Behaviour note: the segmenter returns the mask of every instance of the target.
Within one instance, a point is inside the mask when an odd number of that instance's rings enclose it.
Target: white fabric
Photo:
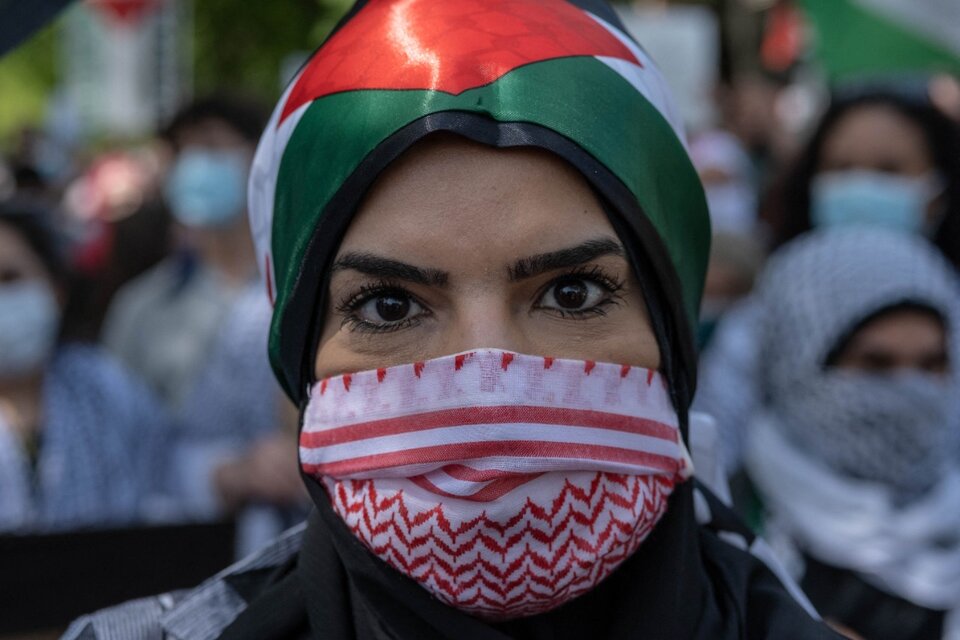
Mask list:
[[[340,376],[316,383],[304,414],[300,453],[302,467],[325,485],[336,511],[370,551],[448,604],[484,618],[505,619],[547,611],[594,587],[636,550],[662,516],[675,485],[693,471],[663,379],[655,371],[623,365],[548,358],[491,350],[479,350],[419,363]]]
[[[903,506],[897,506],[889,490],[879,484],[855,481],[838,475],[800,452],[781,435],[769,419],[758,420],[751,428],[746,451],[746,465],[773,517],[775,526],[780,527],[813,556],[829,564],[854,570],[865,580],[886,591],[932,609],[951,609],[960,605],[960,471],[954,470],[925,498]]]
[[[786,246],[770,260],[756,291],[762,310],[758,343],[763,356],[758,379],[767,408],[786,437],[815,459],[848,476],[884,482],[905,496],[923,490],[934,482],[948,459],[956,457],[947,440],[956,437],[958,416],[949,416],[951,399],[960,398],[960,281],[940,253],[923,238],[875,228],[849,228],[810,232]],[[949,360],[953,369],[937,383],[917,372],[913,376],[840,371],[829,366],[829,358],[863,322],[883,310],[906,303],[932,308],[944,319]]]

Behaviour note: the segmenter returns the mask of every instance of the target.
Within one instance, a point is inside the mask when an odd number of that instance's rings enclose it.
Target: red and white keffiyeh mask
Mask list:
[[[320,381],[313,388],[305,412],[300,444],[301,467],[324,483],[336,511],[354,534],[376,555],[451,606],[487,619],[508,619],[548,611],[593,588],[636,550],[665,512],[673,487],[692,473],[692,465],[678,429],[678,419],[661,376],[655,371],[622,365],[521,355],[495,350],[480,350],[418,363],[344,375]]]

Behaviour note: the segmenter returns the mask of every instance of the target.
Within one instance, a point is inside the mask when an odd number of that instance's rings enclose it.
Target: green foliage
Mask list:
[[[287,56],[295,52],[309,52],[318,46],[352,4],[352,0],[287,0],[267,2],[239,2],[235,0],[194,0],[194,51],[195,91],[200,94],[219,89],[247,92],[272,101],[278,97],[281,65]]]
[[[0,145],[6,144],[14,133],[24,126],[39,124],[44,116],[46,102],[57,80],[56,44],[58,28],[55,24],[46,28],[15,50],[0,58]]]

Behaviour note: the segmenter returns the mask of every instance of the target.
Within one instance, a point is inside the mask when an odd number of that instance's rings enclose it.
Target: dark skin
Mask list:
[[[315,360],[316,378],[422,360],[477,348],[498,348],[522,353],[615,362],[658,368],[661,356],[646,313],[642,293],[614,230],[589,186],[575,170],[547,152],[529,149],[497,150],[452,137],[436,137],[419,143],[378,179],[354,219],[335,258],[320,345]]]

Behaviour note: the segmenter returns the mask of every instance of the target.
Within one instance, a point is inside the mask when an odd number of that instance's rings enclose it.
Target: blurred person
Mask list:
[[[960,282],[942,255],[921,238],[878,229],[814,231],[787,245],[772,258],[757,290],[765,312],[760,331],[763,408],[747,431],[746,468],[766,511],[765,536],[794,562],[806,592],[825,617],[832,617],[867,638],[914,640],[957,637],[960,629],[960,464],[957,454],[960,416],[956,411],[960,357]]]
[[[708,345],[717,326],[725,314],[751,293],[756,277],[762,267],[765,256],[761,242],[755,236],[721,232],[713,234],[702,302],[700,308],[697,339],[699,348],[703,349]]]
[[[772,195],[770,221],[774,242],[780,244],[814,226],[881,226],[929,238],[955,267],[960,264],[960,131],[955,123],[929,104],[888,91],[875,91],[836,101],[823,118],[787,179]],[[716,418],[724,442],[728,472],[733,473],[740,467],[744,428],[761,402],[759,372],[761,355],[755,338],[763,311],[749,297],[727,314],[713,335],[709,349],[703,353],[701,383],[695,407]]]
[[[175,153],[163,190],[167,205],[182,234],[182,246],[169,257],[122,288],[115,297],[104,324],[104,343],[124,362],[152,384],[176,416],[180,429],[173,476],[190,512],[197,518],[210,518],[251,505],[280,503],[284,510],[246,511],[276,521],[269,536],[243,533],[246,525],[260,530],[263,525],[241,523],[239,548],[246,551],[290,525],[286,508],[302,499],[302,489],[294,469],[295,445],[292,428],[282,429],[284,402],[273,379],[264,349],[269,327],[270,307],[257,276],[257,266],[245,218],[246,180],[257,140],[266,120],[258,105],[230,97],[209,97],[186,107],[174,117],[165,134]]]
[[[810,140],[785,179],[772,204],[775,243],[781,244],[813,227],[850,225],[880,225],[911,233],[918,233],[930,239],[956,267],[960,265],[960,127],[926,100],[877,89],[836,100],[821,119]]]
[[[60,342],[61,318],[69,296],[68,277],[59,244],[50,224],[48,211],[16,198],[0,204],[0,531],[22,533],[92,527],[112,527],[161,518],[167,445],[172,431],[162,406],[149,389],[96,347]]]
[[[690,148],[691,158],[704,185],[713,231],[732,234],[749,235],[756,233],[758,207],[757,186],[751,161],[741,143],[730,133],[720,130],[712,130],[700,134],[691,141]]]
[[[758,555],[760,544],[708,490],[690,477],[688,409],[696,371],[693,333],[710,236],[706,203],[663,78],[606,4],[544,0],[468,3],[387,1],[358,3],[287,89],[260,143],[250,183],[251,222],[275,307],[269,348],[276,375],[301,411],[300,469],[315,508],[308,522],[196,590],[138,601],[76,622],[67,638],[155,637],[262,638],[836,638]]]

